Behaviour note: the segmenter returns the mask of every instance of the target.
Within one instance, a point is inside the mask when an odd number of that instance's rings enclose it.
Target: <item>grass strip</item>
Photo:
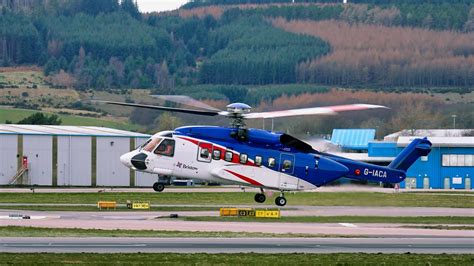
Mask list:
[[[153,207],[153,206],[149,209],[129,209],[125,207],[118,207],[115,209],[108,209],[100,210],[95,206],[23,206],[5,205],[0,207],[0,209],[8,210],[9,209],[13,211],[20,210],[45,211],[75,211],[94,212],[98,211],[105,212],[139,212],[162,211],[214,211],[218,212],[220,208],[214,207],[201,207],[171,206],[165,206]]]
[[[474,259],[474,255],[470,254],[377,254],[355,253],[317,254],[304,254],[300,253],[290,254],[184,254],[169,253],[149,254],[132,254],[128,253],[108,254],[85,253],[79,254],[71,253],[67,254],[29,253],[1,253],[0,258],[1,264],[23,264],[27,265],[38,264],[51,264],[60,265],[83,264],[94,265],[99,264],[154,265],[158,263],[161,265],[410,265],[472,265]]]
[[[253,193],[237,192],[222,193],[214,192],[192,192],[158,193],[116,192],[108,192],[104,193],[0,193],[0,202],[5,203],[59,203],[82,204],[93,204],[100,200],[113,201],[124,204],[128,200],[149,201],[153,204],[189,204],[212,205],[220,204],[227,205],[246,205],[255,204],[253,197]],[[298,193],[286,193],[289,206],[301,205],[316,206],[383,206],[406,207],[441,207],[474,208],[474,197],[467,195],[461,195],[453,194],[449,195],[441,194],[394,193],[352,192],[322,193],[304,192]],[[267,203],[273,203],[273,198],[268,198]]]

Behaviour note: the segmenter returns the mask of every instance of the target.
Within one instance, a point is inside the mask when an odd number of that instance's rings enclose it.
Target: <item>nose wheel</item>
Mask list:
[[[165,186],[164,184],[159,182],[155,182],[153,185],[153,190],[157,192],[162,192],[164,190]]]

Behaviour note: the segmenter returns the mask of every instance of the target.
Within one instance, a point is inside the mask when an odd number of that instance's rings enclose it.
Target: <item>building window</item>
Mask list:
[[[474,166],[474,155],[470,154],[466,154],[468,155],[465,155],[465,166]]]
[[[255,159],[255,165],[259,166],[263,165],[262,164],[263,159],[262,156],[256,156]]]
[[[229,162],[233,161],[232,160],[233,154],[231,151],[226,151],[225,156],[225,158],[224,159]]]
[[[273,168],[275,165],[275,158],[270,157],[269,159],[268,157],[268,167]]]
[[[219,150],[214,150],[213,153],[213,159],[216,160],[220,160],[221,155],[221,151]]]
[[[457,167],[455,166],[459,167],[474,166],[474,155],[470,154],[443,154],[442,157],[442,166]]]
[[[247,154],[241,154],[240,157],[240,163],[242,164],[246,164],[248,159],[248,158]]]

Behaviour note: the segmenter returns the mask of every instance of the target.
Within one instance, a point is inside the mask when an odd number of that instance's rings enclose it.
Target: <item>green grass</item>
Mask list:
[[[126,264],[135,265],[139,264],[148,265],[208,265],[455,265],[459,266],[464,265],[472,265],[474,261],[474,255],[470,254],[378,254],[352,253],[318,254],[305,254],[301,253],[287,254],[202,254],[178,254],[174,253],[136,254],[125,253],[111,254],[96,254],[92,253],[72,254],[24,253],[0,253],[0,264],[22,264],[26,265],[37,264],[51,264],[60,265],[83,264],[93,265],[98,264]]]
[[[108,127],[126,130],[135,130],[139,127],[130,123],[119,122],[97,118],[79,116],[69,115],[58,115],[62,121],[62,125],[88,126],[97,126]],[[5,123],[6,120],[9,120],[15,123],[31,115],[40,111],[36,110],[18,109],[0,108],[0,124]]]
[[[177,206],[165,206],[153,207],[153,206],[149,209],[129,209],[125,207],[118,207],[115,209],[108,209],[100,210],[95,206],[16,206],[13,205],[9,206],[0,206],[0,209],[23,210],[46,211],[93,211],[114,212],[118,211],[119,212],[125,211],[136,212],[159,211],[214,211],[218,212],[220,208],[214,207],[209,207]]]
[[[271,222],[300,223],[379,223],[396,223],[419,224],[474,224],[474,217],[437,216],[431,217],[432,216],[422,217],[397,217],[375,216],[286,216],[278,219],[274,218],[239,217],[218,217],[199,216],[195,217],[184,217],[183,219],[187,221],[215,221],[238,222]]]
[[[146,230],[112,230],[90,229],[68,228],[48,228],[34,227],[12,226],[0,226],[0,237],[157,237],[176,238],[193,237],[216,238],[242,238],[281,237],[338,237],[333,235],[300,234],[279,234],[252,232],[210,232],[188,231],[168,231]]]
[[[183,204],[214,205],[218,204],[227,205],[240,205],[244,204],[255,205],[253,193],[235,192],[224,193],[208,192],[161,193],[111,192],[104,193],[0,193],[0,203],[58,203],[81,204],[93,204],[101,200],[108,200],[117,201],[117,203],[126,203],[126,200],[130,200],[149,201],[153,204]],[[289,207],[297,205],[322,206],[373,206],[424,207],[443,207],[474,208],[474,197],[467,195],[423,194],[401,193],[382,193],[360,192],[327,193],[300,192],[302,193],[286,193]],[[269,198],[265,203],[273,205],[274,203],[273,198]]]

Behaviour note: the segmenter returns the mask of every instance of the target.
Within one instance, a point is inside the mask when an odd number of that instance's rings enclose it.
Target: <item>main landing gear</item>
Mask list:
[[[285,206],[287,203],[287,201],[285,197],[283,192],[281,192],[280,196],[276,197],[275,202],[276,205],[279,206]],[[261,189],[261,192],[256,194],[254,198],[257,203],[261,203],[265,202],[266,198],[265,194],[264,193],[263,189]]]
[[[261,189],[261,192],[256,194],[254,198],[257,203],[261,203],[265,202],[266,198],[265,194],[264,193],[263,189]]]
[[[277,197],[276,196],[275,203],[278,206],[285,206],[287,202],[286,198],[284,197],[284,193],[282,192],[281,191],[281,195]]]

